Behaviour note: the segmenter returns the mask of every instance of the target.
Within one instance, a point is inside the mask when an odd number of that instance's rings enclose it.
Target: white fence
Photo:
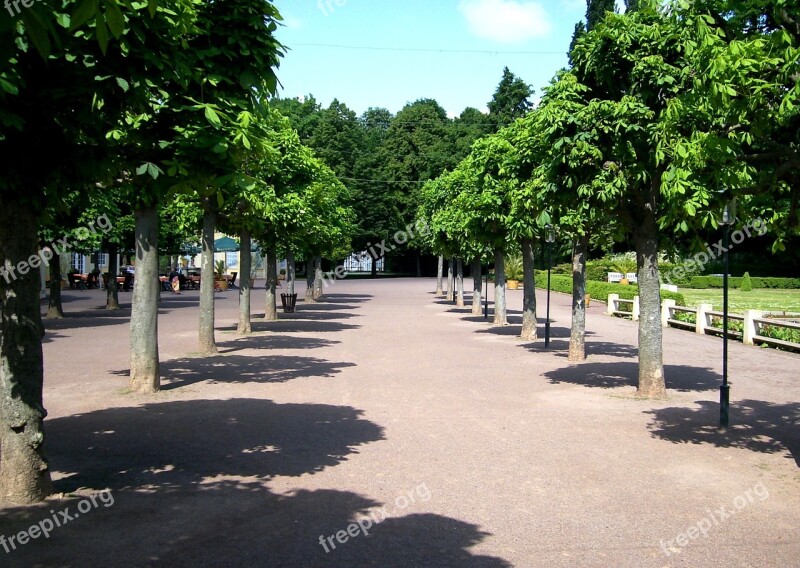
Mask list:
[[[728,313],[729,322],[741,322],[742,331],[728,329],[729,337],[740,340],[747,345],[756,345],[763,344],[800,350],[800,343],[775,338],[765,335],[765,329],[770,328],[800,330],[800,323],[784,321],[774,317],[766,317],[761,310],[747,310],[742,314]],[[702,304],[695,308],[677,306],[674,299],[664,299],[662,303],[662,325],[692,331],[700,335],[723,335],[722,323],[723,312],[713,310],[712,304]],[[637,322],[640,316],[640,300],[638,295],[631,300],[622,299],[616,294],[608,295],[607,315],[630,317]],[[695,314],[695,323],[678,319],[676,314]]]

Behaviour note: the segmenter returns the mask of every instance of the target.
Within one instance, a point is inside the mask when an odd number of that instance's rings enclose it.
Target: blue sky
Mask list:
[[[277,34],[280,41],[290,48],[279,69],[279,77],[283,86],[281,97],[295,97],[311,93],[325,106],[335,97],[360,114],[370,106],[385,107],[396,114],[406,103],[422,98],[435,98],[453,117],[469,106],[485,111],[506,65],[539,92],[567,61],[566,54],[575,24],[586,13],[584,0],[276,0],[286,24]],[[355,47],[359,49],[331,47],[335,45]]]

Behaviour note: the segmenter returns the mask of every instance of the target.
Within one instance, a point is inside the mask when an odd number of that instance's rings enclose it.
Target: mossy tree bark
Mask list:
[[[435,294],[438,296],[442,296],[444,293],[443,287],[444,265],[444,258],[441,254],[438,258],[437,278]]]
[[[586,267],[589,236],[585,235],[574,239],[573,246],[572,264],[573,278],[572,317],[568,360],[576,362],[584,361],[586,357],[585,343],[586,325],[586,306],[585,302],[586,290]]]
[[[307,285],[306,289],[305,298],[306,303],[315,303],[314,292],[314,285],[316,274],[314,266],[314,258],[310,258],[305,262],[306,276],[306,281]]]
[[[118,287],[116,279],[119,270],[117,260],[119,245],[115,243],[109,243],[107,248],[109,257],[108,274],[108,282],[106,288],[106,310],[116,310],[120,308],[118,294]]]
[[[474,315],[481,315],[482,311],[482,274],[481,261],[479,258],[472,261],[471,265],[471,269],[473,280],[472,313]]]
[[[451,301],[455,298],[455,263],[453,258],[448,259],[448,260],[447,288],[446,295],[446,300]]]
[[[265,314],[264,319],[268,321],[274,321],[278,320],[277,303],[277,293],[276,291],[278,283],[277,262],[277,255],[275,247],[271,247],[266,252],[265,258],[266,272],[266,279],[265,286],[266,290],[265,297]]]
[[[314,269],[315,273],[314,288],[314,299],[319,300],[323,295],[323,283],[322,262],[322,258],[319,256],[314,256]]]
[[[61,256],[52,248],[52,255],[48,263],[49,264],[50,280],[47,319],[60,319],[65,317],[63,313],[61,287],[62,283],[61,262]]]
[[[494,251],[495,261],[495,269],[494,298],[495,305],[494,308],[494,325],[507,325],[506,296],[505,281],[506,283],[504,261],[504,254],[502,250],[498,249]]]
[[[462,259],[457,259],[456,264],[456,290],[457,296],[456,300],[457,304],[457,307],[464,307],[465,304],[464,299],[464,284],[463,263]]]
[[[140,208],[135,211],[135,235],[136,257],[130,329],[131,343],[131,365],[129,386],[131,391],[143,393],[156,393],[160,388],[160,372],[158,342],[158,301],[160,285],[158,271],[158,211],[156,205]]]
[[[2,452],[0,462],[0,499],[17,504],[28,504],[40,501],[52,492],[50,472],[45,453],[45,435],[43,422],[46,412],[43,406],[43,361],[42,346],[43,328],[40,312],[40,272],[23,263],[37,253],[37,226],[35,217],[28,204],[4,203],[0,210],[0,260],[2,266],[23,267],[15,272],[15,278],[0,278],[0,445]]]
[[[252,333],[251,320],[251,289],[250,285],[251,259],[251,235],[249,230],[243,229],[240,233],[240,273],[241,275],[239,287],[239,321],[237,329],[238,333],[244,335]]]
[[[661,306],[660,285],[658,271],[658,228],[656,216],[656,209],[660,180],[655,178],[639,210],[641,217],[634,232],[634,240],[637,256],[638,281],[640,302],[639,339],[639,374],[637,396],[658,399],[666,397],[666,392],[663,362],[663,331],[661,321]]]
[[[523,274],[523,318],[521,335],[521,339],[528,341],[533,341],[537,339],[536,299],[535,274],[535,262],[534,243],[533,239],[522,239],[522,246]]]
[[[202,245],[199,332],[199,350],[202,355],[216,355],[218,351],[215,341],[215,293],[214,270],[214,236],[216,224],[216,209],[209,199],[204,208],[201,241]]]
[[[292,295],[296,293],[295,285],[296,281],[296,270],[294,254],[290,251],[287,255],[287,272],[286,276],[287,288],[287,294]]]

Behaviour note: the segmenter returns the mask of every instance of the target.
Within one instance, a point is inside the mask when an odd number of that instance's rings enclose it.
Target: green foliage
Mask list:
[[[513,121],[527,114],[533,107],[530,98],[534,93],[533,88],[505,67],[502,78],[488,106],[490,112],[489,116],[492,121],[495,132],[506,126],[510,125]]]
[[[800,278],[753,277],[748,276],[750,281],[751,289],[800,289]],[[701,289],[722,288],[724,283],[722,276],[692,276],[687,287],[694,289]],[[729,287],[737,289],[741,289],[745,278],[735,277],[729,277]]]
[[[227,268],[224,260],[217,260],[214,266],[214,274],[215,278],[219,279],[223,278],[226,272]]]
[[[745,273],[741,281],[740,288],[743,292],[751,292],[753,289],[753,284],[749,272],[745,272]]]
[[[638,286],[634,284],[627,286],[623,286],[617,283],[613,283],[590,281],[586,281],[586,293],[593,298],[607,303],[609,294],[618,294],[621,299],[632,299],[638,295]],[[551,289],[555,291],[572,295],[572,278],[561,275],[551,275]],[[676,300],[676,304],[682,306],[686,306],[686,301],[683,294],[662,290],[661,295],[662,299],[672,299]],[[547,284],[547,275],[546,271],[537,271],[536,276],[536,286],[543,289]]]
[[[518,281],[523,279],[523,262],[521,254],[513,254],[507,256],[505,259],[505,275],[508,280],[516,280]]]
[[[618,272],[622,274],[625,279],[629,273],[635,273],[637,268],[636,260],[628,255],[622,255],[613,260],[611,267],[614,272]]]

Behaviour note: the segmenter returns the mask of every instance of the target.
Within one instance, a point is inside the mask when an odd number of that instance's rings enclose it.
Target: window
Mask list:
[[[71,262],[73,267],[81,274],[85,273],[85,259],[83,255],[79,254],[73,253]]]
[[[229,268],[238,266],[239,262],[238,253],[236,252],[226,252],[226,266]]]

